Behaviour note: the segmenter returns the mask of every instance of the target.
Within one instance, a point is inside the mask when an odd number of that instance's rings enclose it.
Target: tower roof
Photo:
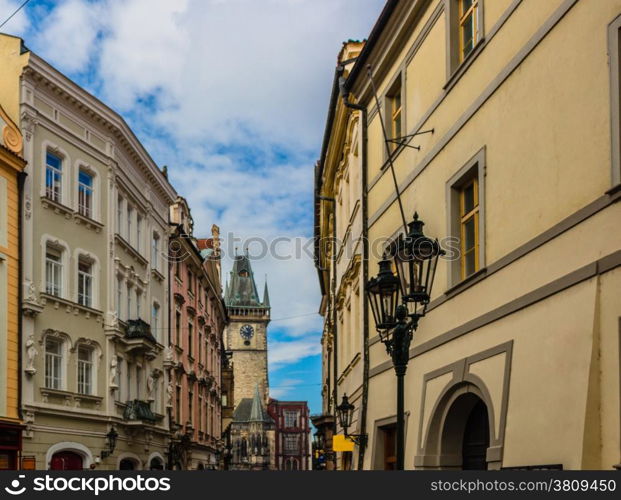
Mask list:
[[[268,424],[273,423],[273,420],[268,413],[261,399],[259,392],[258,385],[255,385],[255,392],[253,398],[245,398],[240,401],[235,410],[233,416],[233,422],[237,423],[262,422]]]
[[[264,300],[262,303],[259,297],[249,256],[247,255],[236,255],[234,261],[230,277],[229,285],[225,295],[225,302],[228,307],[248,307],[252,308],[263,307],[269,308],[269,298],[264,292]],[[267,297],[267,304],[265,301]]]

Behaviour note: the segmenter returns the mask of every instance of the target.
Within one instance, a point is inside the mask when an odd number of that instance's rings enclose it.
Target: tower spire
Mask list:
[[[271,307],[270,306],[270,302],[268,290],[267,276],[266,274],[265,280],[265,284],[263,298],[263,306],[267,308]]]

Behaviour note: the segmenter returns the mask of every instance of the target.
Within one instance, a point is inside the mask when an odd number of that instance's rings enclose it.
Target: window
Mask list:
[[[396,425],[389,425],[379,428],[380,439],[383,443],[383,454],[382,458],[384,470],[395,470],[396,466]]]
[[[470,53],[474,48],[479,38],[479,25],[478,16],[479,0],[459,0],[459,62],[462,62]]]
[[[141,311],[142,293],[138,290],[136,290],[136,319],[141,319]]]
[[[447,183],[447,201],[449,209],[449,252],[447,256],[449,281],[448,286],[452,286],[474,274],[485,266],[485,150],[484,147],[460,169]]]
[[[158,233],[153,233],[152,243],[151,258],[151,267],[156,270],[159,270],[159,257],[160,251],[159,247],[160,245],[160,239]]]
[[[78,261],[78,304],[88,307],[92,307],[93,276],[93,265],[91,261],[81,256]]]
[[[141,248],[142,226],[142,217],[139,215],[137,215],[136,228],[136,249],[141,252]]]
[[[203,336],[202,329],[199,324],[198,333],[198,361],[201,365],[202,363],[203,341]]]
[[[400,74],[387,95],[387,108],[389,120],[388,129],[389,138],[394,141],[402,137],[402,93],[401,76]],[[399,144],[396,142],[390,142],[390,150],[394,151]]]
[[[284,410],[284,418],[285,428],[294,428],[298,427],[298,413],[299,412],[295,411],[286,410],[285,412]]]
[[[127,226],[126,230],[127,242],[131,244],[132,226],[133,211],[132,207],[128,205],[127,208]]]
[[[191,425],[193,422],[193,412],[194,394],[192,385],[191,383],[190,388],[188,395],[188,421]]]
[[[51,338],[46,338],[45,349],[45,387],[47,388],[60,390],[62,387],[62,360],[63,356],[62,351],[62,342],[59,340]]]
[[[175,410],[175,414],[177,423],[180,423],[182,418],[181,411],[181,387],[180,385],[176,385],[176,389]]]
[[[189,269],[187,272],[188,285],[187,283],[188,291],[188,292],[193,293],[193,275],[191,271]]]
[[[176,309],[175,322],[175,328],[176,342],[175,342],[179,347],[181,343],[181,328],[182,316],[180,311]]]
[[[153,303],[152,309],[151,328],[151,329],[153,333],[157,340],[159,337],[159,306],[157,303]]]
[[[128,320],[132,319],[132,295],[131,288],[128,284],[127,287],[127,300],[126,319]]]
[[[124,199],[120,196],[118,197],[117,206],[117,234],[121,235],[122,233],[123,210],[123,205]]]
[[[80,169],[78,179],[78,213],[84,217],[93,218],[93,186],[94,180],[93,175],[82,169]]]
[[[117,279],[117,296],[116,300],[117,318],[120,319],[122,318],[122,288],[123,284],[122,279]]]
[[[288,454],[299,454],[299,438],[297,434],[284,434],[284,452]]]
[[[132,374],[131,372],[132,370],[128,360],[126,364],[126,373],[127,381],[126,379],[127,386],[126,390],[127,392],[126,396],[128,401],[131,400],[132,396],[131,392],[132,388]]]
[[[204,431],[204,423],[203,414],[204,406],[203,397],[199,392],[198,403],[198,428],[200,432]]]
[[[141,393],[142,373],[142,368],[138,366],[136,366],[136,399],[141,399]]]
[[[612,154],[612,160],[611,164],[612,170],[611,177],[612,183],[611,187],[621,184],[621,15],[619,15],[608,25],[608,47],[610,74],[611,102],[610,100],[611,112]]]
[[[62,289],[63,281],[62,276],[63,270],[62,255],[62,251],[56,248],[48,246],[46,250],[46,293],[52,295],[60,297],[62,294]]]
[[[193,330],[194,326],[192,321],[191,320],[188,324],[188,354],[191,358],[193,355]]]
[[[123,357],[117,357],[117,368],[116,379],[115,383],[117,384],[118,388],[115,392],[115,400],[120,402],[121,398],[121,393],[123,389],[122,384],[122,377],[121,375],[124,368],[123,365]]]
[[[83,394],[93,394],[93,353],[92,349],[85,346],[78,346],[78,393]]]
[[[46,155],[46,197],[53,201],[60,203],[62,202],[62,160],[60,157],[48,152]]]
[[[479,269],[478,249],[479,217],[478,184],[478,180],[476,176],[465,184],[460,190],[460,216],[461,264],[461,278],[463,279],[471,275]]]

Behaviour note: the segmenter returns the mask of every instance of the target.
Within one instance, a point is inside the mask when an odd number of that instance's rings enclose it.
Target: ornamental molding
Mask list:
[[[23,149],[23,138],[18,126],[14,123],[5,111],[0,104],[0,144],[13,153],[19,156],[21,156]]]

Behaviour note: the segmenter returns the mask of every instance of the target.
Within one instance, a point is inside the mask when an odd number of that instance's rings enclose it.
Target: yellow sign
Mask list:
[[[343,435],[338,434],[333,436],[333,450],[337,452],[350,452],[354,451],[354,442],[350,438]]]

